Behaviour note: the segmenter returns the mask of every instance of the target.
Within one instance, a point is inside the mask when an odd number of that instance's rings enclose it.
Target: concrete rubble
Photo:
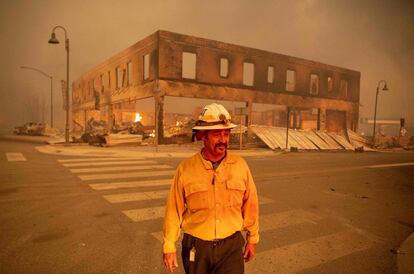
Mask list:
[[[74,143],[88,143],[89,145],[104,146],[127,145],[137,145],[142,144],[143,140],[147,138],[151,138],[153,130],[148,128],[144,126],[139,122],[127,122],[120,124],[116,124],[109,128],[107,122],[103,120],[96,120],[92,117],[87,121],[84,132],[83,132],[80,137],[73,137],[72,139]]]
[[[47,124],[43,123],[27,122],[29,123],[26,123],[22,126],[18,126],[14,128],[13,133],[16,135],[22,135],[39,136],[43,136],[54,137],[60,135],[60,133],[58,129],[49,127]]]

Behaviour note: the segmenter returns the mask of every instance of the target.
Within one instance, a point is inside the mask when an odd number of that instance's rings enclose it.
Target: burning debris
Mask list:
[[[192,128],[195,124],[195,120],[187,117],[181,121],[176,120],[175,124],[165,126],[164,129],[164,137],[171,138],[188,138],[188,140],[191,140],[192,132]]]
[[[107,134],[107,122],[102,120],[98,121],[91,117],[87,122],[85,126],[85,130],[83,134],[82,134],[80,138],[72,137],[74,143],[87,143],[91,145],[95,145],[102,146],[106,144],[105,137]]]
[[[146,129],[142,124],[141,122],[125,122],[123,123],[114,125],[111,131],[112,133],[129,134],[135,134],[144,135],[146,130]]]
[[[88,143],[89,145],[104,146],[108,146],[126,144],[142,144],[143,139],[150,138],[154,136],[153,127],[146,127],[140,122],[142,118],[138,112],[136,116],[135,122],[124,122],[120,124],[114,124],[110,129],[107,122],[103,120],[96,120],[92,117],[87,121],[84,132],[80,138],[73,137],[73,142],[78,143]]]

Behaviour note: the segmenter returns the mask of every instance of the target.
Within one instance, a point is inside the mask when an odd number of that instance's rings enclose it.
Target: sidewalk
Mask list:
[[[8,134],[6,135],[0,135],[0,140],[5,140],[21,142],[37,143],[41,143],[45,144],[52,143],[64,142],[64,138],[60,137],[39,136],[22,135],[18,135]]]
[[[44,144],[43,146],[37,146],[36,149],[40,152],[48,154],[71,156],[101,156],[124,157],[132,157],[136,156],[154,158],[162,158],[166,157],[181,158],[185,158],[191,156],[200,150],[202,146],[201,141],[197,144],[192,143],[179,145],[178,144],[160,145],[156,148],[154,145],[142,146],[123,146],[103,147],[91,146],[84,143],[79,144],[71,143],[68,145],[64,144],[64,138],[60,137],[35,136],[21,135],[11,135],[0,135],[0,140],[6,140]],[[232,149],[231,152],[240,156],[247,157],[251,157],[270,156],[279,154],[282,152],[275,152],[269,149],[250,149],[242,150]]]
[[[35,147],[39,152],[56,155],[75,156],[100,156],[123,157],[133,157],[164,158],[172,157],[173,158],[186,158],[200,151],[201,145],[194,144],[176,145],[171,144],[169,145],[159,145],[158,147],[152,146],[129,146],[107,147],[100,147],[90,146],[86,144],[71,144],[67,145],[63,144],[54,144]],[[251,149],[247,150],[229,150],[233,153],[245,157],[262,157],[276,155],[278,154],[273,151],[268,149]]]
[[[398,273],[401,274],[410,274],[414,273],[414,233],[412,233],[402,244],[398,250],[399,251],[397,256],[398,264]]]

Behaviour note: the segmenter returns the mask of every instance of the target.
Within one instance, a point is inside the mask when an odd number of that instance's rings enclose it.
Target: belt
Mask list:
[[[189,236],[187,237],[194,238],[195,241],[196,240],[203,241],[203,242],[216,244],[229,239],[232,239],[236,237],[241,233],[240,231],[236,231],[236,232],[229,236],[225,238],[220,239],[206,240],[201,239],[190,234],[184,233],[185,234]]]

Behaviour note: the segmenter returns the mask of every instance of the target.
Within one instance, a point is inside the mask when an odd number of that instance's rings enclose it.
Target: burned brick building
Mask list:
[[[247,109],[247,115],[239,118],[247,125],[260,123],[272,126],[285,126],[288,120],[290,128],[314,129],[338,132],[346,128],[356,130],[358,119],[360,88],[360,72],[308,60],[236,45],[164,31],[157,31],[87,72],[72,83],[72,105],[73,127],[82,129],[90,117],[114,123],[133,120],[138,111],[136,105],[141,99],[152,98],[153,109],[139,114],[147,122],[153,123],[158,142],[164,142],[164,122],[173,119],[165,115],[165,99],[175,97],[185,98],[206,99],[222,102],[237,102]],[[263,110],[255,105],[275,106]],[[193,104],[194,114],[202,105]],[[234,114],[235,109],[229,109]]]

